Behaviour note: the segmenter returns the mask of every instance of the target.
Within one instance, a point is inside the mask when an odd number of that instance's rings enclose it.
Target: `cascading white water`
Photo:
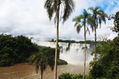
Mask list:
[[[72,64],[76,65],[80,64],[80,65],[84,63],[84,51],[83,47],[84,49],[84,44],[80,43],[72,43],[68,44],[70,43],[59,42],[59,47],[61,48],[60,51],[60,57],[59,55],[60,59],[62,59],[66,61],[70,64]],[[93,49],[93,45],[91,44],[87,44],[87,49],[86,53],[87,51],[86,56],[87,64],[89,64],[89,63],[93,58],[94,57],[89,54],[91,53]],[[44,41],[41,41],[37,42],[38,45],[43,46],[55,48],[55,42],[48,42]]]

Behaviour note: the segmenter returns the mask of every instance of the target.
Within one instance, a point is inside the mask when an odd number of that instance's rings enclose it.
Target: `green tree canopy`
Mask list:
[[[14,37],[10,35],[2,34],[0,36],[0,66],[4,66],[13,65],[13,64],[27,61],[27,60],[33,53],[34,52],[38,51],[38,46],[30,41],[32,40],[24,36],[20,36]]]
[[[92,65],[92,68],[89,74],[91,78],[88,79],[119,79],[119,37],[116,37],[113,41],[103,42],[99,43],[97,46],[97,52],[99,56],[98,55],[98,60],[97,60],[95,65]]]

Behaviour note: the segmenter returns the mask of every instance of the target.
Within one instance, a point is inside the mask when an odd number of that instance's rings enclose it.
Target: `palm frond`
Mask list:
[[[39,66],[41,70],[43,70],[44,71],[46,67],[44,66],[48,65],[47,57],[43,54],[45,53],[39,52],[40,53],[36,53],[36,54],[32,56],[32,61],[31,59],[32,65],[34,62],[35,66],[36,73],[38,73],[39,68]],[[42,68],[43,69],[41,69],[41,68]]]
[[[38,74],[40,62],[40,58],[36,61],[35,65],[35,69],[37,74]]]
[[[44,56],[42,56],[40,64],[40,70],[43,72],[46,68],[47,64],[48,66],[48,61],[46,57]]]
[[[62,1],[64,4],[64,10],[63,19],[63,23],[66,21],[73,10],[74,8],[74,4],[72,0],[62,0]]]
[[[31,62],[30,63],[32,64],[36,62],[39,58],[41,58],[40,52],[36,54],[35,54],[30,57]]]
[[[92,31],[94,31],[94,27],[96,26],[95,23],[94,17],[92,16],[90,16],[87,21],[87,22],[91,27]]]
[[[101,17],[105,24],[106,24],[106,18],[108,18],[108,16],[104,13],[102,17]]]
[[[86,18],[87,19],[90,15],[85,9],[84,8],[83,14],[85,19]]]
[[[81,20],[83,16],[81,15],[76,17],[71,21],[76,22],[81,22]]]
[[[103,10],[99,10],[98,12],[99,16],[99,23],[101,28],[101,26],[102,20],[106,25],[106,18],[108,18],[107,14],[106,13],[105,14]]]
[[[44,7],[46,8],[50,21],[51,20],[53,15],[56,10],[57,6],[56,3],[57,5],[57,1],[55,0],[46,0]]]
[[[54,24],[56,24],[57,20],[57,18],[56,13],[54,19]]]
[[[76,28],[77,33],[79,33],[82,27],[82,25],[80,23]]]
[[[95,11],[97,11],[101,8],[98,6],[96,8],[95,6]]]
[[[90,32],[90,31],[88,27],[87,26],[86,32],[88,32],[90,36]]]
[[[115,19],[115,15],[113,14],[109,16],[108,15],[108,20]]]
[[[90,7],[87,9],[93,11],[95,9],[92,7]]]
[[[100,17],[99,17],[99,23],[101,29],[102,18]]]
[[[51,69],[53,70],[54,68],[54,59],[53,61],[54,57],[52,57],[48,59],[48,63]]]
[[[75,22],[74,27],[77,27],[79,24],[79,22]]]

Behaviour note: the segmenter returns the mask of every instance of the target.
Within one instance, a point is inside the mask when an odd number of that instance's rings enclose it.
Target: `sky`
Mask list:
[[[0,0],[0,33],[8,34],[12,34],[13,36],[22,35],[26,36],[31,37],[34,39],[39,40],[48,40],[55,39],[56,35],[56,27],[55,27],[53,19],[50,21],[48,17],[48,15],[45,8],[44,9],[44,4],[45,0]],[[73,0],[75,5],[75,8],[70,16],[66,22],[63,25],[61,21],[60,24],[60,28],[59,37],[60,39],[69,40],[82,40],[84,39],[83,34],[83,27],[79,34],[76,32],[76,28],[74,26],[74,22],[73,24],[72,19],[81,14],[82,14],[83,9],[87,9],[90,7],[94,7],[98,6],[102,9],[109,15],[115,14],[118,10],[119,12],[119,0]],[[116,33],[111,31],[110,28],[114,27],[113,26],[113,20],[109,21],[107,19],[107,23],[105,25],[103,22],[101,28],[97,29],[97,38],[100,39],[100,37],[107,37],[108,39],[112,39],[117,35]],[[88,33],[87,36],[87,40],[93,40],[94,38],[94,34],[91,30],[90,36]]]

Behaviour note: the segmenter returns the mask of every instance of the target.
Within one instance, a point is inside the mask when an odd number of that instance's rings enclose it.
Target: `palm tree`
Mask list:
[[[79,33],[82,27],[84,27],[84,39],[85,43],[84,52],[84,66],[83,79],[85,79],[85,75],[86,65],[86,32],[89,31],[88,27],[86,27],[87,25],[86,24],[88,23],[88,19],[90,16],[90,15],[84,8],[83,14],[74,18],[73,20],[75,23],[75,25],[73,26],[75,26],[78,33]]]
[[[89,8],[89,9],[92,13],[92,15],[88,21],[89,25],[90,24],[92,28],[93,31],[94,29],[95,42],[95,46],[94,53],[95,51],[94,56],[94,61],[96,61],[96,45],[97,37],[96,30],[98,27],[99,24],[101,28],[101,26],[102,20],[105,24],[106,22],[107,15],[102,9],[101,11],[100,7],[92,8],[93,7]]]
[[[113,19],[114,19],[114,25],[113,32],[114,30],[117,34],[118,32],[118,37],[119,35],[119,11],[117,12],[116,13],[116,14]]]
[[[36,73],[38,73],[39,68],[40,66],[41,78],[39,79],[43,79],[43,75],[44,71],[49,64],[49,66],[53,71],[54,63],[54,61],[53,61],[51,56],[47,56],[46,53],[40,52],[35,54],[31,57],[31,64],[35,64]],[[53,63],[49,63],[52,62],[53,62]]]
[[[60,9],[61,5],[63,7],[61,8],[63,12],[63,16],[62,14],[61,16],[63,20],[63,23],[66,21],[73,10],[74,9],[74,5],[73,0],[46,0],[44,7],[45,7],[49,16],[50,21],[51,20],[53,16],[53,14],[55,14],[55,18],[56,28],[56,46],[55,55],[55,59],[54,74],[54,79],[57,79],[57,60],[58,46],[59,32],[59,21]]]

